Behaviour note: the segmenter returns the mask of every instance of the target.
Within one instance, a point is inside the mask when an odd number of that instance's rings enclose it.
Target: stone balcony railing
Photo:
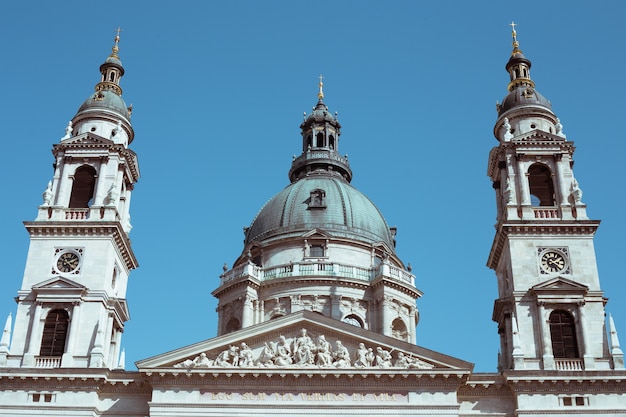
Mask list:
[[[561,218],[560,211],[558,207],[532,207],[534,214],[534,218],[539,220],[542,219],[557,219]]]
[[[267,281],[277,279],[307,276],[332,277],[352,279],[361,281],[370,282],[381,276],[404,282],[415,287],[415,276],[409,272],[391,265],[385,262],[373,268],[363,268],[352,265],[328,262],[301,262],[297,263],[291,263],[269,268],[262,268],[250,263],[239,266],[221,275],[221,286],[242,276],[248,276],[256,279],[259,281]]]
[[[582,359],[555,359],[555,366],[557,370],[564,371],[583,371],[584,367]]]
[[[115,206],[93,206],[89,208],[71,208],[56,206],[40,206],[37,218],[38,221],[64,221],[68,220],[77,221],[120,221],[120,217]]]
[[[36,357],[35,363],[35,367],[38,368],[59,368],[61,365],[61,361],[62,357],[58,356],[59,357],[54,357],[38,356],[40,357]]]

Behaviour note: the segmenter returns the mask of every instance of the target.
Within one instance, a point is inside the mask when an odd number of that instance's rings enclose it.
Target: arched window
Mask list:
[[[68,331],[69,317],[67,311],[60,309],[56,309],[51,311],[50,311],[46,318],[44,326],[40,351],[40,356],[54,357],[58,357],[62,356],[65,350],[65,345]]]
[[[343,318],[342,321],[351,325],[362,328],[364,327],[361,318],[353,314],[350,314]]]
[[[232,317],[228,322],[226,325],[226,330],[225,328],[226,333],[230,333],[238,330],[241,328],[240,323],[238,319],[234,317]]]
[[[555,206],[554,189],[552,177],[550,169],[546,166],[542,164],[533,164],[528,171],[528,179],[531,197],[531,204],[534,206]]]
[[[407,328],[404,322],[400,318],[396,318],[392,323],[392,336],[397,339],[404,340],[406,341],[408,336]]]
[[[324,136],[321,132],[316,135],[316,146],[319,147],[323,147],[324,145]]]
[[[69,205],[69,208],[88,208],[93,197],[95,185],[96,170],[92,166],[85,165],[77,169],[75,173],[72,188]]]
[[[555,358],[578,358],[579,356],[577,345],[574,319],[573,319],[572,315],[565,311],[556,310],[551,313],[549,319],[553,354]]]

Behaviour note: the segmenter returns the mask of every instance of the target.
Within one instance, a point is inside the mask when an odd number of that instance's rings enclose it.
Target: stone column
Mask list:
[[[543,347],[543,366],[544,370],[551,370],[555,369],[555,365],[554,356],[552,349],[552,343],[549,325],[549,321],[547,317],[547,313],[545,307],[545,303],[540,301],[538,304],[538,320]]]
[[[41,303],[36,301],[35,304],[35,309],[29,335],[29,342],[27,352],[25,352],[22,363],[22,367],[35,367],[35,351],[37,347],[40,336],[40,325],[41,321],[42,307]]]
[[[73,358],[75,352],[75,348],[76,340],[80,323],[79,319],[80,313],[81,302],[80,301],[73,303],[72,312],[69,324],[69,330],[64,354],[63,355],[61,365],[63,367],[74,367],[74,363]]]

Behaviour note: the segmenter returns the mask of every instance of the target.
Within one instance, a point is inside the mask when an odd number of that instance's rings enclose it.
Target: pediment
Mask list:
[[[327,232],[323,231],[319,229],[315,228],[303,234],[302,233],[302,238],[318,238],[323,239],[332,238],[332,235]]]
[[[88,288],[85,286],[67,278],[63,277],[54,277],[38,284],[32,287],[33,291],[50,290],[67,290],[71,289],[84,290]]]
[[[458,359],[342,322],[308,311],[301,311],[224,335],[210,339],[136,362],[137,369],[142,372],[203,372],[224,369],[230,372],[234,369],[276,370],[311,371],[322,372],[326,369],[335,372],[345,369],[349,371],[383,369],[387,372],[412,370],[436,372],[445,371],[469,371],[474,367],[471,363]],[[325,345],[322,338],[331,345],[325,349],[319,347]],[[327,350],[331,356],[326,355]]]
[[[60,145],[65,146],[79,145],[83,146],[88,145],[99,145],[110,146],[116,144],[111,140],[103,137],[89,132],[77,136],[71,137],[67,139],[61,141]]]
[[[70,302],[79,299],[88,289],[84,286],[72,280],[62,277],[55,277],[42,282],[32,287],[32,291],[36,294],[37,301],[41,301]]]
[[[531,288],[532,291],[536,293],[548,293],[546,292],[555,293],[578,293],[583,294],[588,291],[588,286],[571,280],[563,277],[557,277],[552,279],[536,285]]]

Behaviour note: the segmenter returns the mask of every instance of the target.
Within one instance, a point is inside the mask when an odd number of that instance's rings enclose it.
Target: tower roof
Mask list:
[[[120,30],[118,27],[111,53],[106,59],[104,63],[100,66],[100,71],[102,75],[100,82],[96,84],[94,93],[92,94],[82,103],[72,121],[74,125],[81,121],[104,117],[113,121],[121,120],[127,128],[129,132],[129,144],[133,139],[134,135],[130,123],[131,111],[131,107],[128,107],[122,97],[122,90],[119,84],[121,78],[124,74],[124,69],[118,55],[119,50]]]
[[[552,113],[552,108],[549,101],[535,89],[535,84],[530,75],[531,61],[525,57],[519,46],[515,29],[516,23],[511,23],[512,28],[513,48],[509,59],[506,65],[506,69],[510,76],[510,82],[508,86],[509,93],[498,107],[498,112],[499,116],[515,108],[525,106],[541,107]]]

